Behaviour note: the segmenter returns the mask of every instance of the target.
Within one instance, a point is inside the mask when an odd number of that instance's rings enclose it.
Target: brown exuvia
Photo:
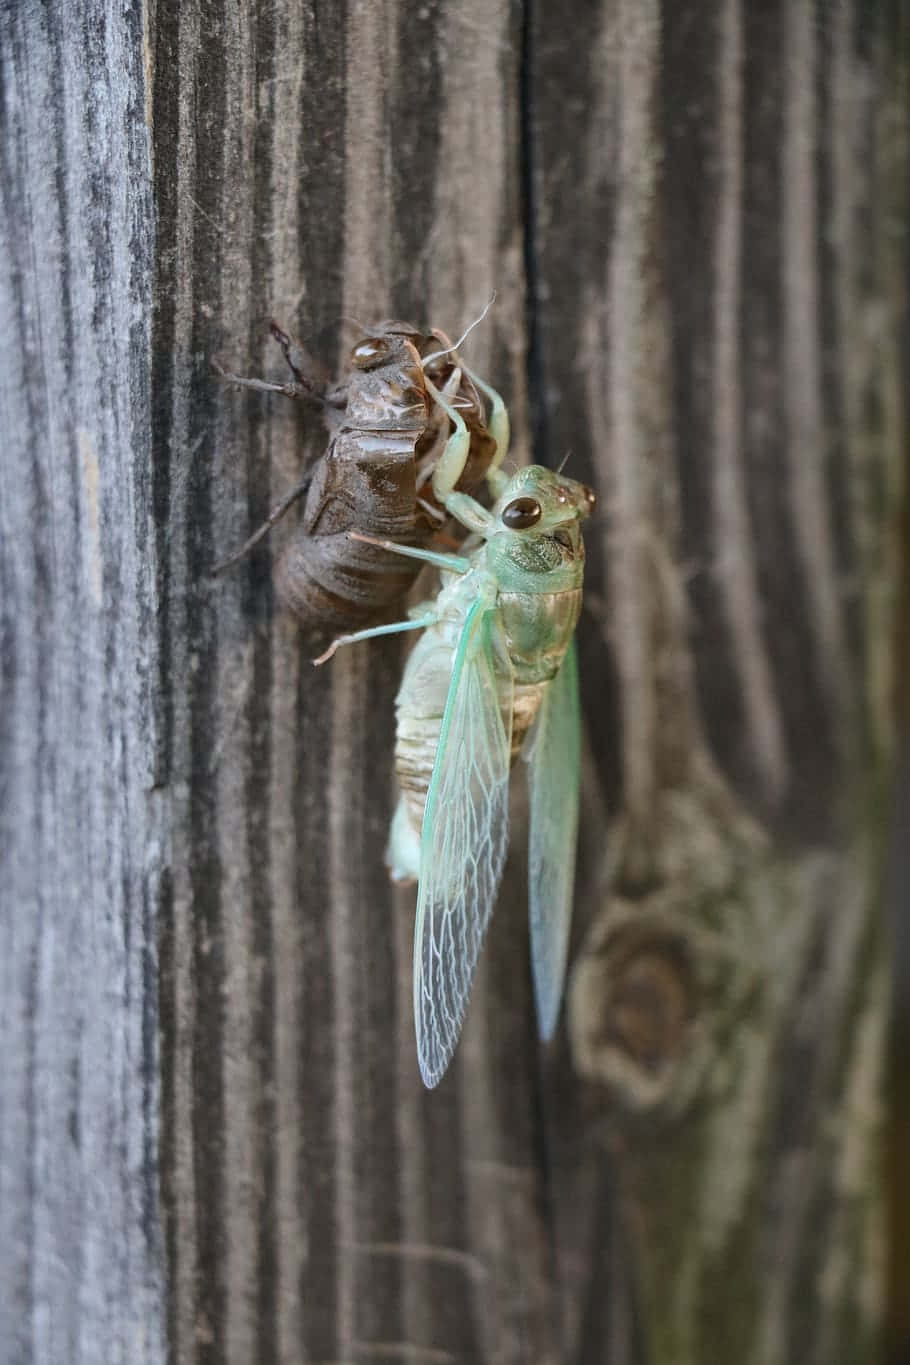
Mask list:
[[[314,377],[314,366],[304,350],[273,323],[271,330],[282,346],[296,382],[283,385],[243,379],[215,367],[222,378],[249,386],[322,400],[330,437],[327,449],[258,531],[218,569],[236,562],[304,493],[306,498],[300,522],[276,565],[276,587],[281,599],[307,627],[335,632],[356,630],[381,620],[412,586],[421,564],[372,543],[351,539],[352,531],[410,546],[428,548],[450,520],[433,492],[431,475],[452,429],[450,419],[428,391],[427,379],[461,415],[470,433],[469,454],[456,488],[469,494],[480,486],[497,446],[489,431],[483,400],[442,332],[421,330],[399,320],[379,324],[352,347],[349,373],[331,390]]]

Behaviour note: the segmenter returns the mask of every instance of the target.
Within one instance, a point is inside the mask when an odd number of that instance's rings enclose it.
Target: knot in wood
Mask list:
[[[576,1064],[582,1074],[607,1086],[634,1110],[650,1109],[664,1101],[673,1088],[675,1072],[687,1054],[699,1010],[699,993],[696,968],[685,934],[646,914],[624,908],[603,931],[575,967],[570,1000],[570,1032]]]

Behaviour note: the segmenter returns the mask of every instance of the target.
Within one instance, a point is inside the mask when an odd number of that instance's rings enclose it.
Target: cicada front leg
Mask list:
[[[463,372],[486,397],[490,403],[490,414],[488,422],[488,429],[495,442],[496,449],[486,474],[486,479],[493,498],[499,499],[509,479],[501,467],[509,448],[510,440],[510,423],[507,408],[500,394],[472,371],[462,365]]]
[[[417,470],[416,487],[419,495],[425,484],[432,480],[439,461],[447,445],[449,433],[446,409],[439,403],[439,411],[432,420],[433,426],[437,428],[432,447],[421,459]],[[462,370],[460,366],[455,366],[440,392],[443,399],[448,403],[453,403],[462,381]],[[445,513],[434,508],[429,514],[445,522]],[[430,511],[429,504],[424,504],[425,510]]]
[[[295,378],[298,395],[334,406],[343,406],[345,398],[344,391],[329,390],[329,377],[325,369],[312,355],[299,339],[286,332],[273,319],[270,323],[270,333],[281,349],[287,364]]]
[[[228,372],[215,360],[211,360],[211,367],[216,376],[224,382],[262,392],[276,392],[292,398],[302,398],[335,407],[340,402],[337,394],[327,392],[328,379],[323,369],[302,344],[272,321],[269,332],[281,348],[287,364],[294,377],[294,381],[283,384]],[[216,576],[246,556],[309,488],[313,476],[310,468],[301,480],[272,510],[267,518],[236,551],[213,567],[212,574]]]
[[[293,382],[281,383],[264,380],[257,377],[243,376],[227,371],[215,360],[210,361],[212,370],[223,382],[263,392],[274,392],[293,398],[303,398],[319,403],[327,402],[335,406],[339,400],[336,394],[327,392],[328,378],[324,370],[301,343],[272,321],[270,325],[270,334],[280,347],[286,362],[294,377]]]
[[[454,428],[433,471],[432,484],[434,495],[447,511],[471,531],[483,534],[489,532],[493,524],[492,516],[472,496],[457,491],[456,486],[466,464],[470,446],[470,434],[461,415],[429,380],[425,379],[427,391],[448,416]]]

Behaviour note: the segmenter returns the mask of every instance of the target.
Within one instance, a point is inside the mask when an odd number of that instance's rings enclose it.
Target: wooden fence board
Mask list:
[[[2,633],[0,1241],[0,1359],[22,1362],[544,1362],[868,1361],[880,1328],[883,1267],[879,1142],[886,987],[878,909],[893,741],[889,691],[906,380],[908,117],[905,4],[581,2],[156,3],[139,13],[99,5],[8,6],[0,12],[0,214]],[[496,304],[464,349],[510,402],[516,461],[560,462],[599,489],[580,638],[586,733],[578,891],[565,1022],[551,1049],[537,1047],[529,986],[522,798],[515,800],[513,848],[456,1063],[436,1092],[422,1090],[414,1053],[410,979],[413,894],[389,887],[382,859],[392,802],[393,700],[406,647],[393,639],[355,647],[313,670],[313,645],[275,601],[270,573],[296,515],[217,580],[212,566],[239,544],[326,443],[318,411],[216,382],[212,358],[248,374],[283,374],[267,325],[274,316],[340,374],[356,320],[398,316],[459,332],[497,291]]]
[[[158,591],[148,498],[151,433],[150,346],[153,262],[149,135],[143,116],[142,32],[139,17],[106,7],[6,7],[0,19],[3,108],[0,232],[2,462],[0,466],[0,535],[3,669],[0,852],[2,1096],[0,1100],[0,1357],[9,1362],[93,1360],[138,1364],[162,1359],[164,1282],[158,1194],[159,1047],[157,1035],[157,903],[165,812],[154,782],[150,697],[157,684],[153,644]]]

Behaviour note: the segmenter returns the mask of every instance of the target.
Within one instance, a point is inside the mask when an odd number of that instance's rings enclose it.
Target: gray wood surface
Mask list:
[[[135,1365],[164,1358],[164,1274],[159,1190],[160,1049],[158,1035],[158,911],[166,854],[168,794],[155,782],[153,700],[160,687],[156,642],[161,587],[151,515],[151,324],[154,270],[153,211],[140,15],[124,16],[118,6],[4,5],[0,11],[0,426],[3,430],[0,463],[0,925],[0,1359],[13,1365],[102,1361]]]
[[[0,1359],[15,1362],[411,1362],[750,1363],[869,1361],[882,1316],[881,1063],[886,994],[878,903],[886,835],[896,514],[906,423],[908,93],[906,4],[583,2],[157,3],[140,13],[95,4],[0,8],[0,337],[2,594],[0,1076]],[[230,574],[210,575],[325,445],[319,416],[286,400],[219,386],[209,364],[284,378],[267,323],[274,316],[340,372],[354,318],[406,317],[458,333],[496,288],[497,302],[465,353],[508,397],[517,460],[560,461],[600,490],[581,639],[587,741],[573,964],[563,1028],[547,1051],[535,1043],[528,970],[522,800],[515,800],[513,851],[455,1066],[435,1093],[422,1091],[414,1055],[410,976],[413,893],[392,891],[381,858],[392,804],[393,700],[405,647],[392,639],[343,651],[324,669],[272,594],[271,569],[294,515]]]

